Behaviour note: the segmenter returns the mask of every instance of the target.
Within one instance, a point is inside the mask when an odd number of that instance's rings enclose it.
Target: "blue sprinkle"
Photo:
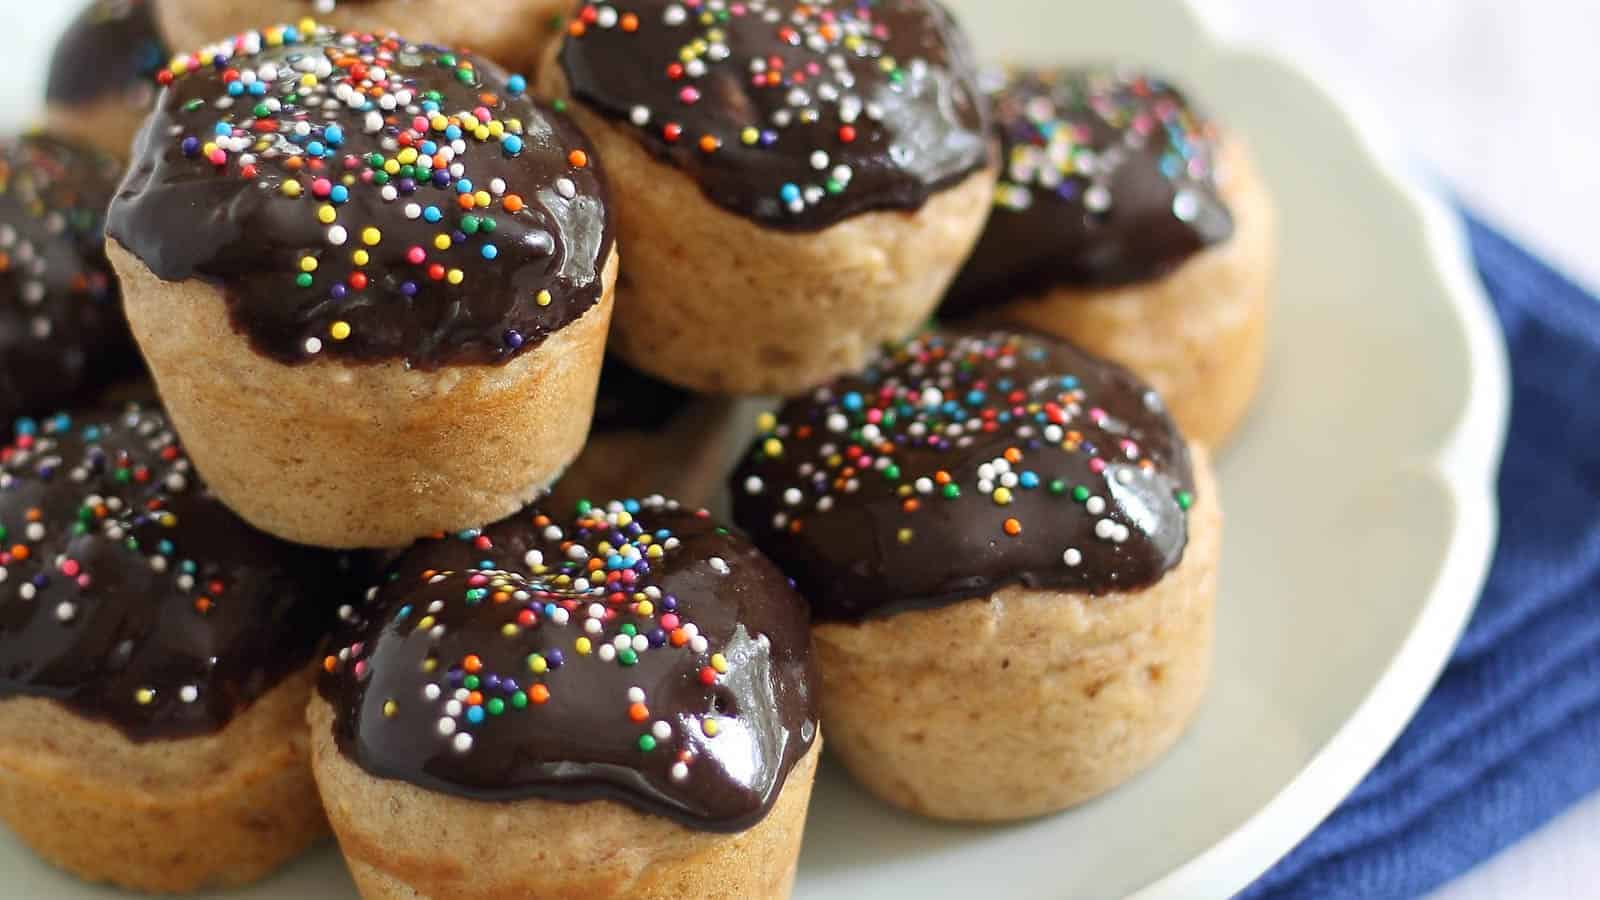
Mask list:
[[[343,143],[344,135],[341,127],[337,125],[328,125],[324,130],[324,138],[329,145],[337,146]]]
[[[470,706],[466,712],[466,717],[468,721],[474,724],[481,723],[486,715],[481,706]]]
[[[481,249],[481,253],[484,259],[492,260],[498,257],[498,250],[496,246],[492,245],[484,245]]]
[[[243,94],[245,90],[244,83],[237,81],[233,81],[228,84],[227,88],[227,92],[230,96],[237,97]]]
[[[785,183],[780,190],[780,198],[786,203],[792,203],[800,199],[801,195],[800,190],[797,186],[792,183]]]
[[[508,91],[513,94],[521,94],[526,90],[527,84],[526,79],[521,75],[513,75],[508,78],[506,86]]]
[[[442,213],[436,206],[428,206],[423,213],[423,218],[430,223],[436,223],[442,220]]]
[[[218,122],[214,127],[214,132],[217,136],[224,137],[230,136],[232,134],[232,130],[231,126],[223,122]]]
[[[320,158],[326,154],[327,150],[326,146],[321,141],[312,140],[307,145],[306,149],[308,154],[313,157]]]
[[[630,499],[623,502],[624,509],[631,514],[637,514],[641,508],[637,500]]]
[[[418,149],[421,154],[431,156],[437,152],[438,148],[437,144],[430,140],[426,140],[421,143]]]
[[[863,407],[863,399],[860,393],[852,391],[845,394],[842,400],[842,404],[845,409],[852,411],[860,411]]]
[[[342,204],[348,201],[349,193],[347,186],[341,185],[333,185],[330,191],[330,200],[336,204]]]
[[[249,93],[253,96],[264,96],[267,92],[267,85],[263,82],[257,81],[251,83],[248,88]]]
[[[515,135],[506,135],[502,141],[502,146],[506,153],[510,155],[516,155],[520,153],[523,147],[523,142],[521,138]]]
[[[460,139],[463,133],[459,126],[452,124],[446,127],[444,134],[447,140],[452,141]]]
[[[31,418],[24,417],[16,420],[14,427],[15,432],[19,435],[33,435],[37,433],[37,423]]]
[[[466,194],[472,192],[473,186],[470,180],[464,178],[457,181],[455,187],[458,193]]]
[[[1031,489],[1037,487],[1040,480],[1037,474],[1032,471],[1025,471],[1019,477],[1019,482],[1022,487]]]

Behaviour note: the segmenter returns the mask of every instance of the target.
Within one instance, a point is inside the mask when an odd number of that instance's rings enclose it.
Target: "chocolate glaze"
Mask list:
[[[608,356],[602,368],[592,430],[602,433],[632,430],[653,431],[663,428],[690,403],[692,396],[689,392],[639,371],[616,357]]]
[[[337,622],[334,611],[358,578],[348,556],[289,545],[251,529],[205,491],[159,409],[132,404],[120,411],[108,409],[19,423],[17,439],[0,451],[0,673],[0,697],[31,696],[55,699],[79,715],[108,722],[133,740],[170,739],[215,732],[287,676],[312,664],[317,643]]]
[[[956,314],[1062,286],[1109,286],[1156,279],[1204,248],[1227,240],[1234,230],[1231,214],[1216,190],[1215,168],[1219,136],[1215,125],[1193,108],[1173,85],[1155,76],[1120,69],[1079,68],[995,73],[991,87],[996,124],[1004,144],[1005,167],[991,218],[974,254],[954,284],[942,312]]]
[[[138,357],[121,311],[117,287],[103,250],[104,211],[120,174],[116,162],[91,148],[40,134],[0,140],[0,420],[6,427],[17,414],[42,412],[87,400],[116,377],[138,369]]]
[[[143,0],[95,0],[76,18],[58,42],[50,60],[46,96],[51,104],[73,105],[90,103],[104,99],[117,99],[136,109],[148,108],[155,98],[155,75],[169,57],[154,18],[152,4]]]
[[[870,210],[916,210],[933,194],[990,164],[987,117],[967,39],[946,10],[929,0],[756,0],[728,5],[718,0],[643,0],[625,8],[637,21],[617,17],[618,8],[586,3],[571,25],[559,59],[572,95],[585,105],[633,130],[646,148],[696,181],[712,203],[770,227],[812,232]],[[703,40],[706,47],[686,63],[683,49]],[[703,139],[715,142],[713,153],[702,148]]]
[[[1180,561],[1187,541],[1187,513],[1193,488],[1187,447],[1155,395],[1124,369],[1057,340],[1025,333],[933,332],[893,348],[866,370],[787,402],[758,435],[748,456],[731,478],[735,519],[797,583],[819,621],[853,621],[980,598],[1010,584],[1099,594],[1148,587]]]
[[[348,38],[324,26],[305,36],[288,27],[236,39],[222,49],[232,56],[207,66],[192,56],[178,62],[189,68],[166,89],[136,142],[133,166],[111,208],[108,232],[165,281],[205,278],[224,287],[232,321],[259,352],[289,365],[324,354],[355,362],[400,359],[417,368],[506,362],[581,316],[602,297],[602,270],[612,250],[610,213],[598,163],[571,122],[525,96],[523,80],[480,58],[392,38]],[[245,76],[269,86],[260,97],[244,86]],[[462,196],[480,199],[469,212],[457,204]],[[307,73],[319,79],[312,89],[300,85]],[[441,168],[448,153],[460,171]],[[230,134],[217,141],[218,123]]]
[[[793,765],[809,748],[817,732],[805,606],[783,575],[748,543],[705,517],[656,498],[609,505],[555,521],[535,508],[478,531],[418,544],[398,561],[354,619],[320,686],[335,711],[334,735],[344,755],[374,776],[403,780],[430,790],[486,802],[535,798],[566,802],[611,799],[701,830],[739,832],[768,813]],[[589,588],[571,581],[588,567],[580,552],[603,562],[605,578]],[[617,651],[613,641],[631,626],[647,649]],[[605,610],[600,630],[585,630],[591,608]],[[593,641],[586,655],[578,642]]]

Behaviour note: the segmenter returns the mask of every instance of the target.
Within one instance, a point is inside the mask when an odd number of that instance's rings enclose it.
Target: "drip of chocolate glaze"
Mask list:
[[[334,733],[341,752],[369,773],[476,800],[614,801],[703,830],[728,832],[748,829],[768,813],[792,768],[815,739],[816,723],[805,605],[782,574],[745,540],[699,514],[658,499],[589,509],[559,522],[535,508],[476,532],[420,543],[398,560],[330,657],[320,690],[336,711]]]
[[[37,413],[88,401],[115,378],[137,370],[140,363],[121,311],[117,286],[105,257],[103,241],[104,210],[114,191],[119,172],[116,162],[91,148],[41,134],[0,141],[0,420],[6,428],[16,415]]]
[[[324,27],[305,35],[288,26],[234,39],[210,66],[187,56],[137,140],[132,167],[111,207],[107,232],[166,282],[200,277],[222,286],[232,322],[258,352],[288,365],[327,355],[352,363],[401,359],[414,368],[505,363],[580,317],[601,299],[603,269],[613,247],[609,208],[598,162],[571,121],[525,96],[525,82],[479,57],[393,38],[352,37]]]
[[[132,740],[174,739],[215,732],[286,677],[311,665],[318,642],[337,624],[335,611],[366,576],[365,559],[287,544],[251,529],[205,490],[159,409],[134,404],[120,411],[102,410],[20,423],[18,437],[0,453],[0,699],[30,695],[56,700],[78,715],[110,723]]]
[[[1215,125],[1192,107],[1175,87],[1158,77],[1118,69],[1084,68],[1063,70],[1019,70],[1001,75],[991,95],[1006,161],[993,212],[975,252],[950,291],[942,312],[948,316],[978,310],[1057,287],[1104,287],[1157,279],[1207,247],[1226,241],[1233,233],[1233,218],[1217,191],[1216,170],[1219,137]]]
[[[633,130],[647,149],[691,177],[714,204],[769,227],[813,232],[869,210],[917,210],[932,195],[991,163],[987,115],[967,38],[947,11],[929,0],[761,0],[730,5],[644,0],[619,19],[615,9],[591,3],[579,10],[559,57],[572,96],[589,108]]]
[[[1124,369],[1054,339],[1022,333],[933,332],[892,348],[866,370],[787,402],[757,437],[748,456],[731,477],[735,520],[796,582],[818,621],[855,621],[984,597],[1009,584],[1098,594],[1136,590],[1154,583],[1183,558],[1193,485],[1187,447],[1155,394]]]
[[[155,75],[170,57],[155,22],[152,4],[146,0],[95,0],[75,19],[57,43],[49,65],[46,98],[52,104],[77,105],[112,99],[143,110],[155,99]]]

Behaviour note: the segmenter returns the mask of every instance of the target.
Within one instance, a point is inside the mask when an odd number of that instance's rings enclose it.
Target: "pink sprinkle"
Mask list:
[[[480,106],[473,110],[474,116],[482,123],[487,124],[492,118],[490,111],[486,107]]]
[[[208,157],[209,161],[214,165],[219,167],[225,165],[227,161],[226,153],[219,148],[213,150]]]
[[[426,252],[421,246],[413,246],[407,250],[407,261],[414,265],[419,265],[426,261]]]
[[[680,621],[677,615],[672,613],[668,613],[660,616],[660,626],[665,630],[669,631],[674,630],[679,627]]]
[[[354,665],[353,669],[355,677],[358,679],[364,678],[367,668],[366,660],[358,660]]]
[[[469,578],[468,585],[473,587],[480,586],[487,583],[487,577],[481,574],[475,574]]]
[[[1107,413],[1101,408],[1096,407],[1088,410],[1088,416],[1097,423],[1101,420],[1107,418]]]
[[[686,86],[679,91],[679,100],[685,104],[695,104],[701,97],[700,92],[692,86]]]
[[[1089,463],[1089,467],[1092,473],[1097,474],[1103,473],[1107,466],[1103,459],[1097,458],[1092,458]]]
[[[80,590],[86,590],[91,586],[92,582],[91,576],[85,573],[78,576],[76,582]]]
[[[60,566],[62,573],[69,577],[73,577],[79,574],[80,568],[79,563],[71,559],[66,559]]]
[[[318,178],[313,181],[312,186],[312,191],[313,195],[319,198],[324,198],[330,195],[332,186],[331,182],[327,179],[323,178]]]

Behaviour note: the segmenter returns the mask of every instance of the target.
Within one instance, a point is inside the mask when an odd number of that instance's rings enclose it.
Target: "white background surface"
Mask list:
[[[1384,142],[1418,156],[1469,203],[1593,290],[1600,290],[1600,70],[1600,4],[1581,0],[1191,0],[1218,33],[1257,41],[1288,53],[1311,72],[1363,106],[1384,130]],[[1600,796],[1596,796],[1438,893],[1435,900],[1600,898]]]
[[[1600,7],[1585,0],[1507,3],[1484,0],[1293,0],[1195,0],[1196,5],[1221,33],[1246,37],[1284,49],[1344,94],[1356,98],[1387,132],[1387,143],[1414,153],[1470,202],[1591,286],[1600,289],[1600,231],[1595,225],[1600,204],[1600,72],[1593,59],[1600,50]],[[1600,893],[1600,800],[1598,796],[1440,893],[1444,899],[1593,897]],[[76,3],[26,4],[21,0],[0,0],[10,42],[50,42]],[[37,86],[26,78],[0,80],[0,109],[16,109]]]

